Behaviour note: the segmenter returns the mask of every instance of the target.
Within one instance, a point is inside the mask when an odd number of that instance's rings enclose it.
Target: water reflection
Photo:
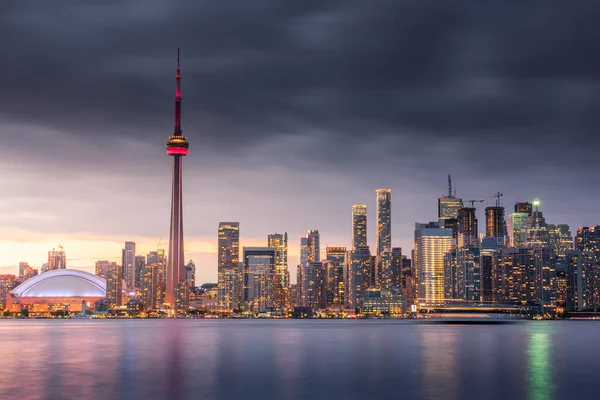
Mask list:
[[[433,399],[437,399],[442,398],[450,400],[458,398],[458,381],[457,376],[459,372],[459,367],[456,356],[457,332],[452,328],[442,328],[438,327],[434,328],[424,327],[421,336],[422,362],[422,377],[423,391],[426,398]]]
[[[539,332],[532,328],[528,337],[528,369],[529,399],[534,400],[542,400],[554,398],[554,382],[551,371],[551,358],[550,354],[551,346],[551,337],[549,332]]]

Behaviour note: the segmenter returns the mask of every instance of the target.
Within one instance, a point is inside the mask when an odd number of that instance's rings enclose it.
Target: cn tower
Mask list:
[[[167,154],[173,157],[173,170],[171,216],[168,259],[166,275],[166,291],[165,302],[176,310],[181,309],[185,302],[182,291],[185,280],[184,257],[183,225],[182,204],[182,157],[187,155],[189,144],[186,138],[182,133],[181,124],[180,68],[179,59],[179,48],[178,50],[176,80],[175,109],[175,116],[174,131],[167,142],[166,145]]]

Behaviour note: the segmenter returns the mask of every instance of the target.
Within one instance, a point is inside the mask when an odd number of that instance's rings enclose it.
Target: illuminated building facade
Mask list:
[[[376,192],[376,254],[379,258],[386,249],[391,249],[391,189],[378,189]]]
[[[508,243],[506,244],[510,247],[525,247],[527,243],[529,220],[531,218],[531,214],[522,212],[514,212],[509,215],[507,221]]]
[[[307,248],[307,262],[320,262],[320,235],[318,230],[309,230],[306,236],[307,242],[306,240]]]
[[[406,304],[399,288],[393,288],[388,290],[377,288],[369,288],[363,292],[362,306],[362,313],[366,315],[393,317],[401,317],[404,315],[406,308]]]
[[[463,206],[462,199],[456,197],[452,192],[452,184],[451,177],[452,176],[448,175],[448,196],[443,196],[438,199],[438,219],[440,220],[451,219],[458,220],[459,216],[459,211]]]
[[[135,252],[136,244],[133,242],[125,242],[124,250],[122,248],[122,258],[123,276],[125,280],[126,288],[130,291],[136,288],[135,283]]]
[[[163,307],[165,301],[166,283],[166,261],[164,249],[159,249],[159,250],[151,252],[147,255],[146,264],[144,267],[142,275],[142,288],[141,297],[143,302],[148,309],[156,310]]]
[[[42,272],[44,272],[61,269],[66,269],[66,256],[65,252],[61,246],[59,246],[59,250],[52,249],[52,250],[48,252],[48,263],[42,267]]]
[[[25,308],[32,312],[46,312],[56,310],[66,310],[70,312],[81,312],[83,304],[92,306],[97,301],[107,296],[105,279],[87,272],[73,269],[58,269],[41,274],[24,282],[9,292],[6,296],[6,308],[14,312],[18,312]]]
[[[414,260],[417,272],[417,298],[419,302],[430,304],[444,301],[444,258],[446,253],[452,248],[453,244],[452,230],[449,229],[439,228],[439,224],[435,223],[423,224],[417,223],[415,226],[415,245]]]
[[[117,307],[123,305],[123,274],[122,276],[123,269],[115,262],[110,262],[106,260],[96,261],[95,271],[97,276],[103,278],[105,281],[106,299],[109,306],[111,308]]]
[[[146,257],[142,255],[136,255],[135,258],[135,279],[134,283],[136,288],[140,291],[141,291],[143,283],[143,271],[145,267],[146,263]]]
[[[367,209],[366,205],[352,205],[352,238],[353,248],[363,247],[367,246]]]
[[[346,247],[326,247],[326,259],[324,263],[324,267],[326,274],[326,289],[327,306],[335,308],[335,307],[344,308],[345,288],[344,271],[346,263],[347,251]]]
[[[565,224],[557,224],[559,225],[548,224],[547,226],[549,238],[549,246],[555,253],[559,257],[564,257],[569,251],[573,250],[573,239],[569,225]]]
[[[7,306],[7,294],[16,286],[17,278],[14,274],[0,274],[0,309],[5,309]]]
[[[243,279],[243,289],[242,302],[247,309],[257,312],[265,308],[275,306],[275,301],[274,278],[276,270],[276,249],[269,247],[245,247],[243,250],[244,264]]]
[[[300,294],[300,306],[304,307],[308,307],[312,309],[325,309],[327,306],[327,296],[326,273],[324,266],[322,262],[309,262],[303,267],[302,278],[302,290]]]
[[[242,296],[242,274],[239,267],[239,261],[240,227],[239,222],[220,222],[218,229],[218,296],[219,306],[225,310],[231,310],[239,308]]]
[[[548,227],[542,212],[539,211],[539,200],[535,200],[533,204],[534,206],[534,210],[529,220],[527,241],[526,246],[531,248],[544,247],[546,248],[549,247],[549,238]]]
[[[185,276],[186,282],[188,287],[191,288],[196,286],[195,281],[195,276],[196,268],[195,263],[191,260],[186,264],[185,269]]]
[[[401,287],[402,275],[402,249],[398,247],[393,248],[388,248],[383,251],[379,258],[380,273],[380,277],[378,281],[378,286],[385,290],[389,290],[394,287]]]
[[[362,299],[364,290],[370,287],[372,277],[373,259],[368,246],[359,246],[350,251],[348,255],[345,277],[346,295],[346,307],[351,308],[356,308],[361,306]]]
[[[499,246],[505,245],[505,239],[506,225],[504,215],[504,207],[496,206],[491,206],[485,208],[486,224],[486,237],[494,238]]]
[[[600,225],[578,228],[575,239],[575,249],[579,251],[581,255],[581,259],[582,305],[583,309],[588,310],[596,311],[600,310]]]
[[[458,245],[459,247],[476,246],[479,244],[478,231],[478,221],[476,217],[476,209],[473,207],[463,207],[458,212],[458,216],[457,223],[458,221],[457,231]]]
[[[169,138],[166,145],[167,154],[173,158],[173,169],[171,215],[171,220],[166,275],[166,287],[165,302],[177,311],[182,311],[187,309],[189,289],[186,284],[185,273],[183,223],[182,180],[182,157],[187,155],[189,144],[181,129],[181,105],[180,82],[179,49],[178,51],[178,62],[176,76],[175,117],[174,132]]]
[[[275,302],[277,307],[284,307],[289,301],[289,286],[288,253],[288,237],[287,232],[282,234],[278,233],[268,235],[268,247],[277,249],[276,250],[275,283],[274,281],[275,289]]]

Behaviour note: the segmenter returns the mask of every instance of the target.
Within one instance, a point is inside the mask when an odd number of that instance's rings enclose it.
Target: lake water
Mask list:
[[[0,399],[169,399],[403,399],[600,399],[600,321],[534,321],[505,325],[442,325],[394,320],[64,320],[0,320]]]

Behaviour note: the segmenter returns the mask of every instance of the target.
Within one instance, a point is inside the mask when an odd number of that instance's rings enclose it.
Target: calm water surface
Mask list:
[[[600,399],[600,322],[559,321],[551,322],[536,321],[507,325],[438,325],[418,323],[412,321],[218,320],[0,320],[0,399],[169,399],[414,399]]]

